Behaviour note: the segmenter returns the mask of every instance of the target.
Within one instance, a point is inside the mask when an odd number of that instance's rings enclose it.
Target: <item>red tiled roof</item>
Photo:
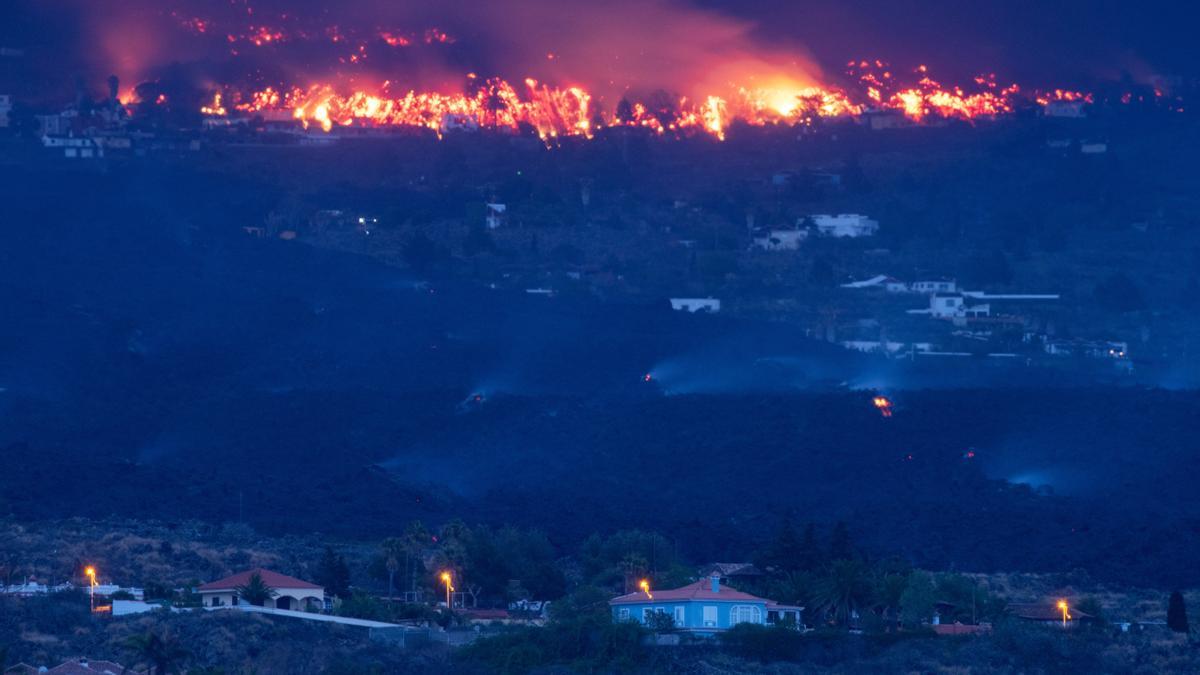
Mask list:
[[[231,590],[249,583],[251,577],[257,573],[265,584],[273,589],[300,589],[323,590],[323,587],[273,571],[260,568],[244,571],[228,577],[201,585],[195,590],[199,592],[212,591]]]
[[[1009,612],[1021,619],[1041,621],[1062,621],[1062,612],[1055,604],[1045,605],[1036,603],[1024,604],[1010,604],[1007,608]],[[1073,608],[1068,608],[1068,620],[1090,620],[1095,618],[1091,615]]]
[[[652,598],[647,598],[644,592],[639,591],[616,597],[609,601],[610,604],[628,604],[661,601],[698,600],[747,601],[764,602],[770,604],[776,604],[769,600],[739,591],[727,585],[720,585],[719,592],[714,593],[711,588],[711,579],[705,578],[677,589],[663,590],[651,590]]]
[[[942,624],[930,626],[937,635],[955,636],[987,633],[991,631],[991,626],[987,624],[975,625],[965,625],[957,622],[953,624]]]
[[[507,610],[501,609],[468,609],[462,610],[462,613],[471,619],[482,620],[501,620],[510,618],[510,614]]]
[[[127,668],[115,662],[94,660],[70,660],[45,671],[46,675],[90,675],[109,674],[114,675],[133,674],[143,672]]]

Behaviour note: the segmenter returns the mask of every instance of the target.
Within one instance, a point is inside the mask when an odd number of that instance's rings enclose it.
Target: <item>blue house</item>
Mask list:
[[[699,635],[712,635],[740,623],[801,625],[802,607],[785,605],[722,585],[719,576],[714,575],[677,589],[640,591],[620,596],[609,601],[615,621],[634,621],[644,624],[649,623],[657,612],[671,617],[676,628]]]

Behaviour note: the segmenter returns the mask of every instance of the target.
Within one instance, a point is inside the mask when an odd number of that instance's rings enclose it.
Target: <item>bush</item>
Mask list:
[[[782,660],[787,661],[799,660],[803,652],[805,638],[802,634],[782,626],[766,626],[755,624],[744,623],[736,625],[719,636],[721,644],[731,652],[741,657],[765,662]]]

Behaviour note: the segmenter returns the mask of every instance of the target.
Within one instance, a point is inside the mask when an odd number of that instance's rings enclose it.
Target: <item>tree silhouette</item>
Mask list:
[[[805,555],[802,542],[795,530],[790,517],[785,517],[776,536],[762,556],[760,562],[761,566],[765,568],[773,568],[785,572],[792,572],[804,569]]]
[[[1167,623],[1169,628],[1176,632],[1185,633],[1189,632],[1189,626],[1184,599],[1182,595],[1179,591],[1173,591],[1169,598],[1167,616]]]
[[[814,570],[823,564],[823,557],[817,539],[816,528],[814,524],[810,522],[806,525],[801,544],[802,555],[801,568],[809,571]]]
[[[628,99],[623,98],[617,103],[615,118],[622,123],[628,123],[632,121],[634,116],[632,105]]]
[[[130,636],[126,641],[126,646],[141,661],[152,665],[150,670],[153,675],[167,675],[189,654],[171,634],[149,631],[143,634]]]
[[[344,557],[336,554],[332,548],[327,546],[318,564],[316,576],[317,582],[323,586],[329,594],[341,598],[349,597],[349,569]]]
[[[417,569],[421,559],[421,555],[428,546],[432,538],[430,533],[420,521],[413,521],[407,527],[402,538],[403,546],[406,556],[406,574],[411,569],[409,590],[413,590],[416,585]]]
[[[240,586],[235,589],[239,597],[254,606],[263,606],[267,600],[274,598],[279,594],[273,588],[266,584],[259,573],[255,572],[250,577],[245,585]]]
[[[909,575],[907,584],[898,600],[901,612],[901,620],[908,626],[912,627],[929,620],[932,616],[936,599],[936,591],[933,581],[928,574],[918,571]]]
[[[872,586],[869,568],[859,561],[842,559],[831,563],[828,575],[818,583],[815,596],[819,609],[827,613],[838,623],[846,623],[859,608],[867,606],[871,600]]]
[[[836,523],[831,535],[830,546],[830,559],[834,561],[843,560],[851,560],[854,556],[854,550],[850,540],[847,526],[844,522],[840,521]]]
[[[385,539],[381,543],[381,551],[388,574],[388,597],[390,601],[394,596],[394,581],[395,575],[399,568],[401,557],[407,561],[408,553],[408,547],[403,539],[395,537],[390,537]]]

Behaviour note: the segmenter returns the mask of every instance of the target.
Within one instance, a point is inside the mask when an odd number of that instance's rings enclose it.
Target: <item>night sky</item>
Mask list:
[[[601,51],[640,52],[653,41],[671,41],[672,58],[688,60],[728,38],[726,27],[747,43],[775,53],[791,54],[837,74],[849,59],[883,59],[908,68],[924,62],[946,77],[962,78],[993,71],[1002,78],[1042,87],[1126,78],[1141,81],[1156,73],[1195,75],[1198,64],[1189,34],[1195,22],[1187,3],[1162,1],[1068,0],[1053,3],[1030,0],[895,0],[888,2],[864,0],[688,0],[596,3],[571,0],[532,0],[485,3],[457,1],[426,3],[351,0],[333,5],[322,0],[254,0],[257,18],[282,13],[348,25],[380,25],[393,19],[400,25],[443,27],[460,37],[450,66],[503,69],[526,56],[559,49],[575,69]],[[179,27],[167,13],[199,15],[226,12],[245,0],[203,2],[196,0],[97,2],[93,0],[8,0],[0,10],[0,43],[28,49],[36,77],[81,74],[94,78],[111,71],[138,78],[169,62],[201,62],[214,69],[227,54],[198,48],[170,33]],[[633,67],[650,72],[663,65],[652,53]],[[612,44],[628,38],[643,45]]]

